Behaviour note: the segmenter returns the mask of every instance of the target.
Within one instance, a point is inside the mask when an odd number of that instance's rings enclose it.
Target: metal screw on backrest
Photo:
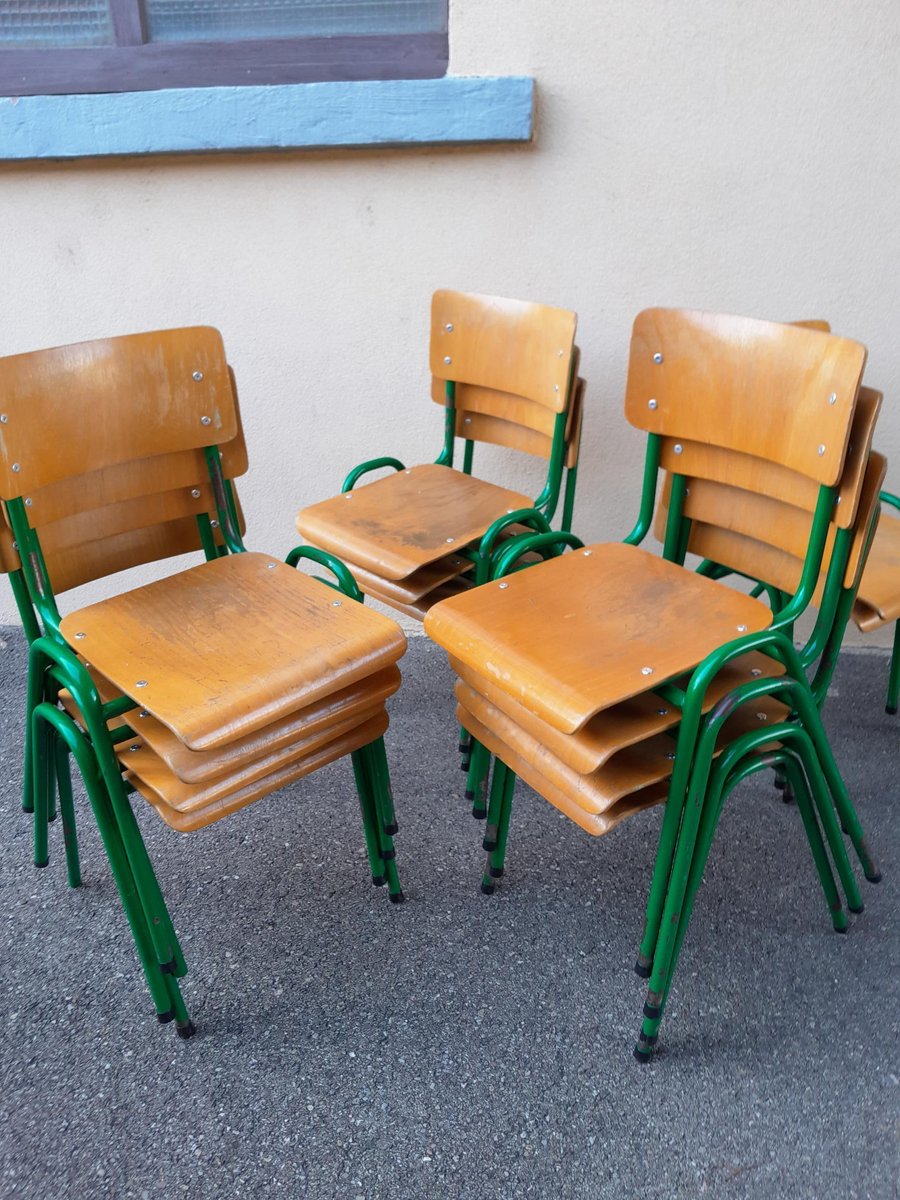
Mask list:
[[[656,711],[658,716],[664,716],[668,715],[668,710],[665,708],[658,708]]]
[[[464,417],[464,424],[471,424],[471,419],[470,417],[466,417],[465,419]]]
[[[203,415],[200,419],[202,425],[207,426],[211,424],[211,419],[208,415]]]
[[[200,498],[201,493],[199,488],[193,488],[191,491],[191,496],[194,498]]]
[[[818,456],[824,456],[826,449],[825,445],[821,444],[818,448]]]
[[[198,370],[194,371],[192,376],[193,380],[198,382],[203,380],[203,373]]]
[[[452,360],[453,359],[449,356],[445,356],[444,359],[444,363],[447,365],[451,364]]]
[[[663,363],[663,356],[661,352],[656,352],[653,356],[653,360],[657,365]]]
[[[24,503],[26,507],[31,507],[33,502],[31,498],[25,498]]]
[[[0,414],[0,423],[4,424],[8,423],[8,415],[4,413],[5,414]]]
[[[652,674],[654,669],[650,666],[646,666],[640,669],[643,676],[648,676]]]
[[[554,392],[559,392],[559,386],[558,384],[554,384],[553,388]]]
[[[448,332],[453,332],[454,327],[452,323],[447,323],[445,326],[445,330]]]
[[[13,463],[11,468],[14,473],[18,473],[21,469],[19,463]]]
[[[219,527],[219,523],[217,519],[212,519],[210,522],[210,526],[214,529]]]
[[[650,399],[648,402],[648,408],[654,411],[657,407],[657,399]]]
[[[138,688],[143,688],[149,685],[147,680],[138,680],[135,685]]]
[[[140,718],[145,719],[150,715],[148,710],[142,709],[138,714]]]
[[[828,396],[828,401],[829,405],[834,405],[837,400],[837,394],[833,392]]]
[[[683,450],[683,446],[680,444],[676,444],[673,448],[675,454],[678,455],[682,454]]]
[[[674,760],[676,756],[674,751],[665,751],[665,757],[670,760]]]

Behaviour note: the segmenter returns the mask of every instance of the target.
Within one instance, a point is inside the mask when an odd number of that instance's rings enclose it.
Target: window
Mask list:
[[[23,96],[345,80],[422,79],[444,76],[448,59],[448,0],[0,0],[0,96]]]

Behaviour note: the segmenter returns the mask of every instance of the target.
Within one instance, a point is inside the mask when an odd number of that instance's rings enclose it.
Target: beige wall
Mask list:
[[[452,74],[532,73],[538,81],[538,130],[533,147],[177,158],[12,167],[0,171],[2,353],[144,328],[209,321],[221,328],[238,376],[253,467],[242,490],[254,547],[284,553],[294,542],[295,508],[336,491],[349,464],[381,452],[418,462],[437,453],[442,419],[427,397],[427,323],[430,292],[442,285],[546,301],[578,309],[589,405],[576,529],[588,538],[620,536],[631,523],[638,493],[641,440],[623,421],[621,399],[631,317],[648,304],[695,306],[783,319],[822,316],[870,346],[868,380],[887,394],[877,444],[900,464],[900,154],[900,7],[895,0],[618,1],[451,0]],[[536,488],[539,474],[500,454],[491,455],[505,479]],[[14,620],[13,604],[4,592],[2,619]],[[900,467],[888,478],[900,490]]]

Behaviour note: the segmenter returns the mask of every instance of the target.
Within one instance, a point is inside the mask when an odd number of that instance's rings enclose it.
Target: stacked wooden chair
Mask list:
[[[881,502],[891,511],[883,511],[882,516],[860,584],[859,592],[852,614],[854,622],[863,633],[871,632],[894,622],[894,632],[885,711],[894,716],[900,703],[900,518],[894,513],[900,513],[900,496],[888,491],[881,491]]]
[[[625,543],[586,546],[569,534],[570,551],[518,572],[520,556],[542,542],[543,534],[518,537],[495,559],[493,583],[435,606],[425,620],[426,633],[447,650],[457,675],[458,718],[478,745],[495,757],[484,846],[490,854],[483,886],[489,892],[503,870],[515,777],[520,777],[589,833],[602,834],[648,805],[667,802],[636,970],[650,982],[637,1058],[650,1058],[688,917],[723,798],[741,778],[770,765],[791,779],[835,929],[848,925],[825,849],[826,842],[852,912],[863,905],[840,832],[843,824],[870,880],[880,878],[829,747],[818,711],[870,543],[884,463],[868,453],[880,397],[858,400],[866,350],[861,345],[820,331],[692,312],[649,310],[636,318],[625,401],[628,420],[649,435],[640,518]],[[662,558],[638,547],[652,527],[661,467],[670,471]],[[801,653],[792,645],[793,624],[814,600],[820,605],[814,634]],[[732,570],[753,580],[755,595],[745,595],[718,580]],[[722,485],[714,506],[692,518],[696,494]],[[747,555],[738,562],[717,537],[737,535]],[[782,556],[793,573],[769,580],[770,555]],[[683,566],[689,546],[708,558],[699,574]],[[753,528],[729,529],[747,504]],[[853,426],[863,432],[849,451]]]
[[[388,723],[385,701],[397,688],[405,638],[394,622],[365,608],[347,569],[322,551],[298,546],[285,561],[246,551],[233,479],[247,468],[235,396],[219,333],[200,327],[115,338],[0,359],[0,485],[8,531],[0,545],[30,642],[26,737],[25,807],[34,811],[36,865],[47,864],[47,827],[59,790],[70,882],[77,886],[80,874],[67,755],[72,752],[83,778],[161,1023],[174,1020],[182,1038],[194,1032],[178,983],[187,966],[140,833],[130,797],[141,797],[176,831],[196,831],[347,754],[351,756],[373,881],[387,886],[393,902],[403,899],[394,859],[396,823],[382,738]],[[205,561],[62,617],[56,597],[68,588],[140,563],[162,560],[191,550],[204,551]],[[333,573],[336,587],[297,571],[297,562],[310,558]]]
[[[548,532],[562,498],[561,528],[571,528],[584,404],[584,381],[579,379],[575,313],[553,307],[445,290],[434,293],[431,317],[430,357],[433,399],[444,406],[444,445],[435,463],[407,467],[397,458],[383,457],[363,462],[347,475],[339,495],[299,511],[296,525],[306,540],[339,556],[347,564],[364,593],[409,616],[421,619],[434,603],[487,580],[493,551],[506,537],[525,528]],[[545,486],[535,499],[472,475],[475,442],[496,444],[548,460]],[[358,487],[365,475],[387,467],[395,473]],[[461,468],[455,467],[457,438],[464,442]]]

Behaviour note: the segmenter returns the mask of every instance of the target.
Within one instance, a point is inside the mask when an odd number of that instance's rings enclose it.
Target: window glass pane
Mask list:
[[[108,0],[0,0],[0,47],[29,48],[52,47],[60,48],[100,46],[114,43],[114,38]]]
[[[185,40],[239,40],[261,38],[363,34],[400,34],[444,32],[447,19],[447,0],[144,0],[150,40],[170,41]]]

